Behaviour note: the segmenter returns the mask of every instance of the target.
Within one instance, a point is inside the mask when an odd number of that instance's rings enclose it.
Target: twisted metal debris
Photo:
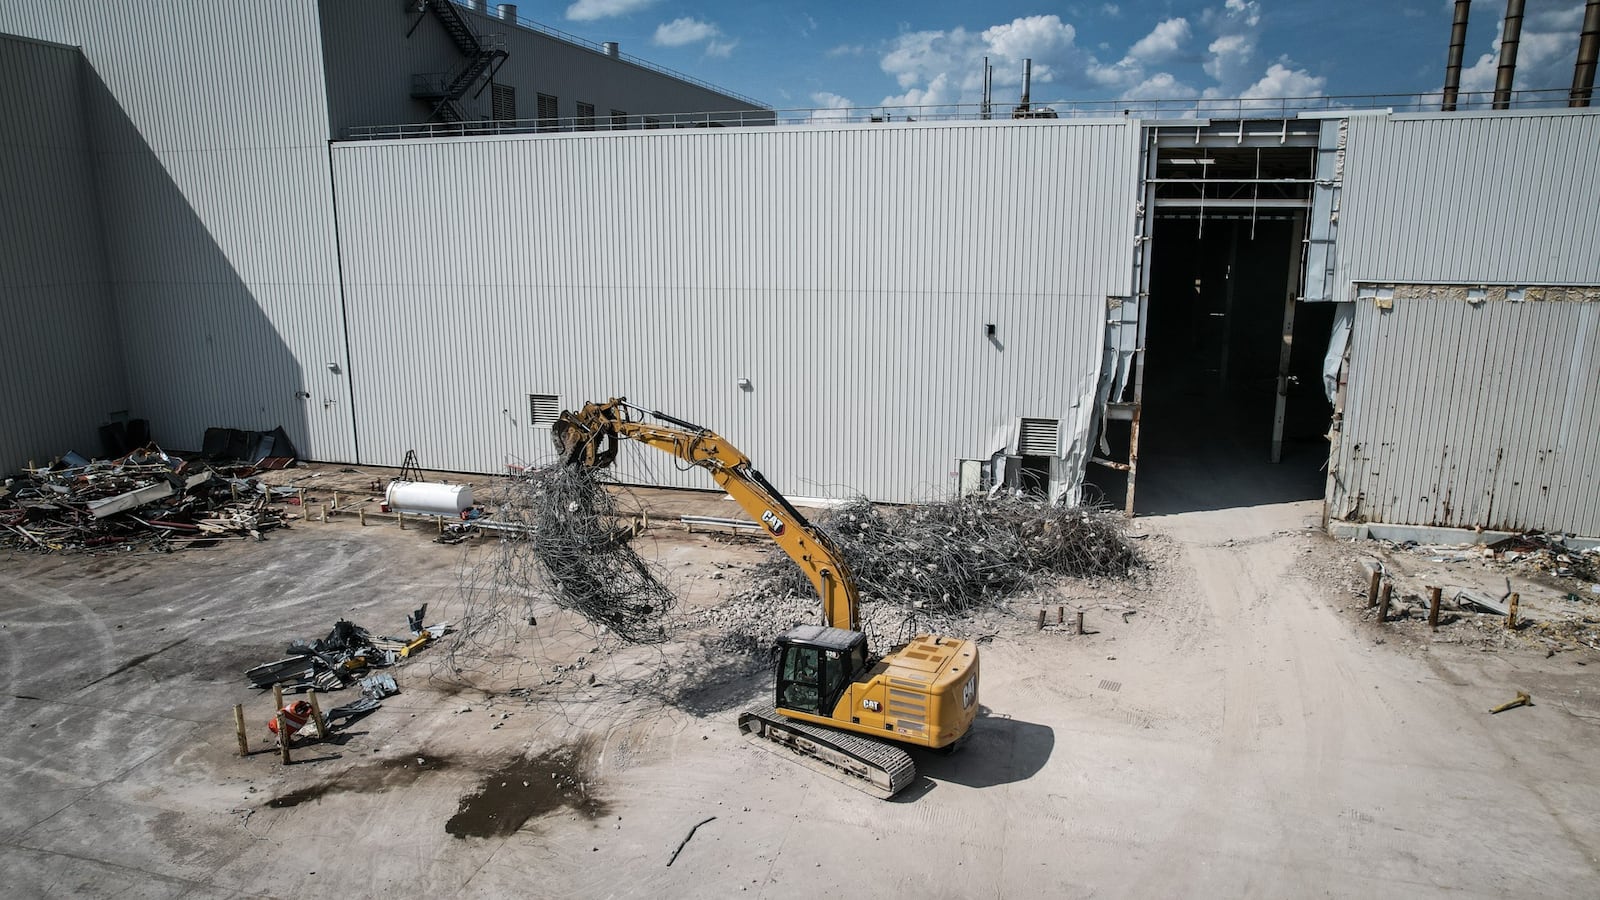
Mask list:
[[[605,489],[605,475],[592,468],[556,464],[529,470],[511,484],[496,519],[518,525],[527,541],[503,541],[496,571],[513,587],[536,591],[542,587],[554,603],[607,628],[628,643],[656,643],[666,639],[664,624],[677,599],[630,546],[631,529],[618,527],[620,517],[614,496]]]
[[[964,615],[1026,592],[1048,577],[1126,576],[1139,561],[1114,513],[1094,508],[1053,506],[1045,502],[1016,498],[984,499],[969,498],[882,510],[863,498],[834,509],[813,523],[831,538],[849,565],[864,605],[887,604],[929,616]],[[798,568],[787,558],[773,558],[753,572],[751,593],[772,596],[808,595],[812,588]]]
[[[286,524],[287,514],[275,504],[285,499],[252,478],[233,477],[232,471],[254,471],[248,466],[217,469],[204,462],[177,458],[152,445],[115,460],[92,461],[71,454],[47,466],[27,469],[0,485],[0,545],[45,552],[142,547],[172,549],[224,540],[261,539],[261,533]]]

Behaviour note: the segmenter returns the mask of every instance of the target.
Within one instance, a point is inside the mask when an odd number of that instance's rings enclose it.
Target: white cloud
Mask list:
[[[688,17],[684,17],[658,25],[652,41],[658,45],[676,47],[707,40],[717,37],[721,32],[715,25]]]
[[[810,98],[815,107],[810,116],[810,121],[834,121],[847,119],[850,110],[856,107],[855,103],[846,97],[826,91],[811,93]]]
[[[1260,4],[1255,0],[1226,0],[1225,9],[1229,16],[1236,18],[1247,26],[1253,28],[1259,24],[1260,16]]]
[[[1273,63],[1263,77],[1245,89],[1239,96],[1246,100],[1261,100],[1281,98],[1322,96],[1326,78],[1311,75],[1304,69],[1291,69],[1280,63]]]
[[[1170,73],[1160,72],[1146,79],[1123,94],[1125,99],[1186,99],[1195,97],[1198,92],[1192,87],[1181,82]]]
[[[678,47],[704,42],[704,52],[707,57],[727,58],[738,45],[738,40],[727,37],[716,24],[688,17],[681,17],[670,22],[659,24],[652,39],[657,46]]]
[[[1015,19],[1010,23],[989,27],[980,35],[992,55],[1020,61],[1025,58],[1034,58],[1036,62],[1034,76],[1039,77],[1038,61],[1055,58],[1073,45],[1076,33],[1072,25],[1064,23],[1055,15],[1037,15]]]
[[[1176,52],[1179,48],[1190,36],[1190,27],[1187,19],[1179,17],[1165,20],[1156,25],[1152,31],[1133,45],[1128,52],[1128,57],[1140,61],[1149,62],[1165,58]]]
[[[976,32],[958,27],[950,30],[909,32],[897,37],[879,63],[884,72],[894,77],[903,93],[884,98],[883,105],[933,105],[976,102],[981,96],[983,77],[983,58],[987,56],[993,68],[997,103],[1003,86],[1020,84],[1023,59],[1033,59],[1032,77],[1036,86],[1081,72],[1088,58],[1075,44],[1076,29],[1053,14],[1023,17]]]
[[[589,21],[625,15],[636,12],[654,4],[657,0],[578,0],[566,9],[566,16],[569,20],[580,21]]]
[[[1119,5],[1114,3],[1104,3],[1101,8],[1102,13],[1109,17],[1115,17],[1119,16],[1121,11]]]

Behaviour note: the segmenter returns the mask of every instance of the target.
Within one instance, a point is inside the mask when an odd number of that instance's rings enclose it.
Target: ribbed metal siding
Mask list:
[[[1076,421],[1073,406],[1092,393],[1104,339],[1107,294],[1129,294],[1138,132],[1133,124],[988,125],[722,130],[335,145],[334,158],[363,460],[395,464],[410,447],[435,467],[495,472],[509,459],[546,457],[548,432],[527,427],[527,394],[556,393],[569,405],[618,393],[719,430],[747,451],[782,490],[800,496],[862,494],[895,501],[944,494],[954,486],[955,459],[991,453],[995,434],[1013,434],[1018,415]],[[626,456],[624,478],[666,484],[710,486],[700,472],[678,473],[665,456]]]
[[[127,407],[125,379],[96,204],[88,131],[80,101],[82,82],[81,56],[75,49],[0,36],[0,120],[14,125],[0,142],[0,292],[4,321],[0,328],[0,474],[9,474],[32,458],[41,464],[69,449],[92,455],[100,450],[96,427]]]
[[[1455,117],[1353,116],[1349,121],[1349,143],[1339,231],[1336,300],[1349,299],[1352,282],[1531,284],[1600,284],[1600,253],[1596,249],[1600,217],[1600,115],[1585,111],[1531,115],[1470,115]]]
[[[1330,514],[1357,520],[1517,530],[1531,528],[1600,536],[1600,436],[1600,304],[1571,302],[1482,303],[1401,299],[1387,312],[1367,301],[1357,304],[1342,451],[1337,460]]]
[[[328,121],[318,20],[315,5],[193,2],[85,4],[43,1],[0,5],[0,30],[81,46],[87,61],[85,91],[109,264],[129,373],[132,413],[149,418],[156,438],[171,447],[197,447],[208,425],[268,428],[282,423],[308,457],[338,460],[354,459],[347,379],[326,369],[331,361],[345,368],[327,153]]]

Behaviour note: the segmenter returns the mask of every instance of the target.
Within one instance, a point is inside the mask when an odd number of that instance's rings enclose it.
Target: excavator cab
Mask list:
[[[860,632],[815,625],[802,625],[791,629],[778,637],[777,644],[780,655],[776,707],[783,709],[829,717],[851,683],[869,667],[866,636]]]

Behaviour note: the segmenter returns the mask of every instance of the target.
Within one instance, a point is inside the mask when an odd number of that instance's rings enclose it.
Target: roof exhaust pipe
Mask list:
[[[1504,110],[1510,108],[1510,103],[1524,11],[1524,0],[1508,0],[1500,46],[1500,53],[1492,106],[1497,110]]]
[[[1442,111],[1456,111],[1471,0],[1456,0],[1447,61],[1447,67],[1443,93]]]
[[[1600,0],[1587,0],[1574,75],[1569,101],[1569,107],[1588,107],[1592,96],[1598,57],[1600,57]]]
[[[1018,110],[1026,114],[1030,109],[1031,79],[1031,58],[1025,58],[1024,61],[1021,98]]]

